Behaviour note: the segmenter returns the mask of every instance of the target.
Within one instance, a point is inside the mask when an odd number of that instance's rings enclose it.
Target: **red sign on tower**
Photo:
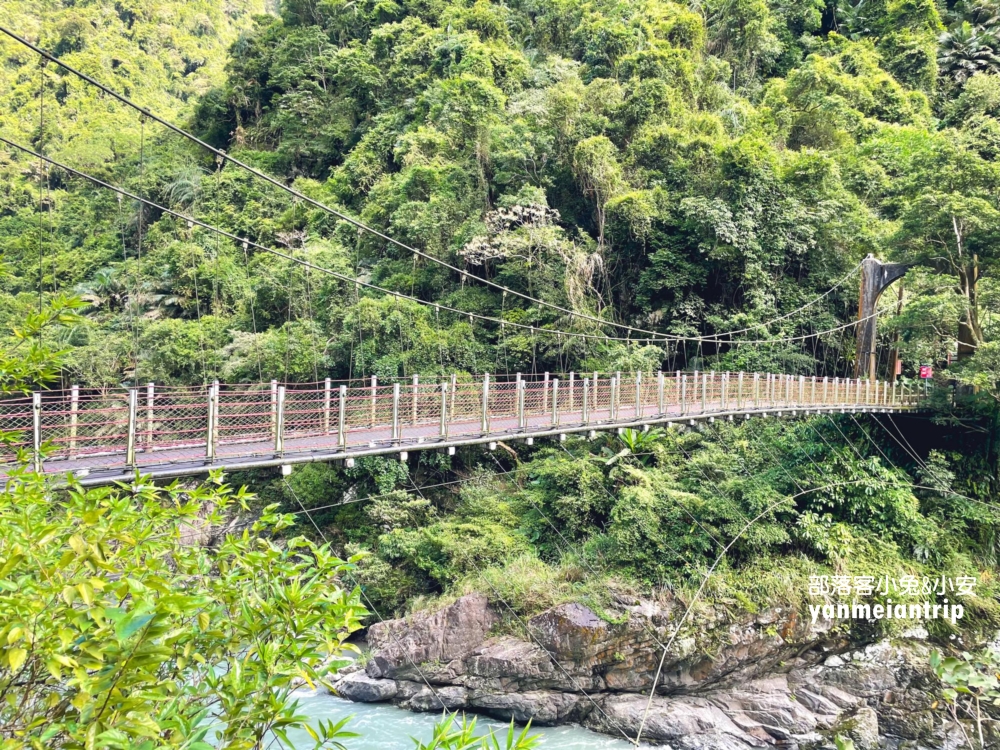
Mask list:
[[[930,365],[921,365],[919,369],[919,377],[923,379],[928,379],[933,377],[933,367]]]

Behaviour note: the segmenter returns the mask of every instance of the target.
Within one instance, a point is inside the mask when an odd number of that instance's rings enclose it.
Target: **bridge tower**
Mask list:
[[[886,288],[904,275],[909,268],[909,264],[891,263],[883,263],[870,254],[862,261],[861,272],[857,337],[857,347],[854,377],[875,379],[876,360],[875,351],[877,326],[876,307],[879,298]]]

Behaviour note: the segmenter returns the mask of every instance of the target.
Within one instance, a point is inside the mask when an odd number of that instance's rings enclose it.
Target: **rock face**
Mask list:
[[[739,621],[711,612],[701,617],[699,629],[680,633],[665,658],[656,696],[649,700],[649,691],[677,612],[671,604],[640,603],[622,610],[609,622],[581,604],[559,605],[527,621],[531,640],[490,633],[499,620],[483,595],[469,595],[440,610],[372,626],[368,636],[373,655],[363,670],[344,674],[333,686],[342,697],[363,702],[390,701],[417,712],[464,708],[502,719],[546,725],[574,722],[608,734],[634,738],[642,725],[644,740],[664,744],[676,750],[742,750],[746,748],[832,749],[834,734],[850,738],[859,750],[891,747],[900,750],[927,750],[958,745],[959,731],[942,723],[942,714],[931,710],[934,699],[927,673],[929,647],[920,640],[874,643],[860,649],[811,627],[792,612],[777,609]]]

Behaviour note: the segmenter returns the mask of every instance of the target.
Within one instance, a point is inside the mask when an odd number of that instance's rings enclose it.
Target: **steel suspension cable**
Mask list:
[[[408,651],[404,648],[390,628],[386,628],[386,632],[403,655],[420,676],[423,681],[442,709],[446,706],[439,693],[431,684],[423,672],[410,656]],[[305,507],[287,480],[283,478],[283,483],[325,543],[329,546],[330,542],[326,535],[312,517],[310,513]],[[347,571],[360,595],[371,612],[375,614],[379,621],[384,625],[385,621],[373,604],[358,581],[357,577],[351,571]]]
[[[773,320],[734,331],[717,333],[710,336],[688,337],[666,334],[599,318],[535,298],[478,276],[406,244],[289,186],[206,142],[136,103],[5,27],[0,26],[0,31],[15,40],[129,107],[149,117],[169,130],[196,144],[215,155],[217,159],[223,159],[309,204],[399,248],[460,274],[463,281],[470,276],[480,282],[495,289],[508,292],[530,303],[602,325],[648,334],[657,339],[683,341],[709,341],[720,345],[725,343],[722,339],[733,334],[763,328],[798,313],[824,298],[860,268],[860,264],[834,287],[800,308]]]
[[[927,469],[927,465],[920,457],[910,443],[902,429],[898,426],[892,418],[891,414],[887,414],[886,416],[905,443],[905,447],[895,436],[880,420],[876,420],[897,444],[915,460],[922,468]]]
[[[793,501],[800,497],[810,493],[822,491],[841,486],[856,485],[865,480],[852,480],[829,484],[824,486],[801,491],[793,496],[782,498],[772,503],[759,514],[748,522],[733,538],[712,564],[709,570],[685,611],[678,626],[668,642],[667,649],[673,643],[683,624],[687,619],[695,604],[701,597],[709,579],[721,561],[728,552],[749,528],[773,509],[784,503]],[[650,692],[637,736],[633,743],[638,745],[645,727],[655,690],[655,680],[654,687]],[[665,648],[657,672],[657,682],[665,660],[667,651]],[[924,488],[919,485],[910,485],[916,488]]]
[[[42,315],[44,303],[43,290],[44,228],[44,199],[43,186],[47,171],[47,165],[40,156],[39,163],[39,184],[38,215],[39,223],[38,230],[39,234],[38,255],[38,314]],[[39,62],[39,153],[45,148],[44,89],[45,85],[45,61],[43,57]],[[39,329],[39,341],[41,338],[41,329]]]
[[[50,164],[91,182],[100,187],[114,191],[170,216],[195,224],[237,242],[244,243],[262,251],[332,276],[382,293],[411,301],[424,306],[436,306],[451,313],[497,324],[503,323],[525,330],[530,330],[533,335],[537,333],[559,334],[578,338],[625,342],[631,340],[626,337],[614,337],[536,327],[495,318],[412,297],[332,270],[298,258],[239,236],[206,222],[170,209],[78,170],[39,154],[33,150],[1,136],[0,141],[27,154],[42,158]],[[854,327],[878,314],[874,313],[861,319],[834,328],[803,335],[775,339],[745,340],[737,343],[765,345],[800,341]]]
[[[475,555],[467,557],[469,563],[474,567],[481,580],[492,590],[495,596],[518,622],[524,630],[525,634],[548,656],[550,660],[570,681],[576,688],[626,740],[631,742],[632,739],[615,719],[609,715],[597,701],[582,687],[577,679],[571,675],[550,650],[532,632],[527,623],[512,607],[488,578],[475,560]],[[413,481],[412,477],[407,473],[408,480],[422,498],[424,497]]]
[[[145,117],[140,114],[140,154],[139,183],[138,187],[140,195],[138,208],[137,233],[136,278],[135,277],[136,295],[135,305],[139,304],[141,299],[142,269],[143,222],[145,211],[145,204],[141,196],[144,191]],[[140,359],[138,321],[134,331],[135,341],[133,378],[137,388],[140,382],[140,370],[139,363]]]

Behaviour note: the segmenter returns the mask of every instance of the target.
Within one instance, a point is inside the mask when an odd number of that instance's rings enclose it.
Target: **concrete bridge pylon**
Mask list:
[[[856,330],[857,345],[854,377],[874,380],[876,375],[876,363],[877,303],[882,293],[894,282],[903,276],[909,268],[909,264],[893,263],[884,263],[870,254],[862,261],[861,270],[858,319],[859,323]]]

